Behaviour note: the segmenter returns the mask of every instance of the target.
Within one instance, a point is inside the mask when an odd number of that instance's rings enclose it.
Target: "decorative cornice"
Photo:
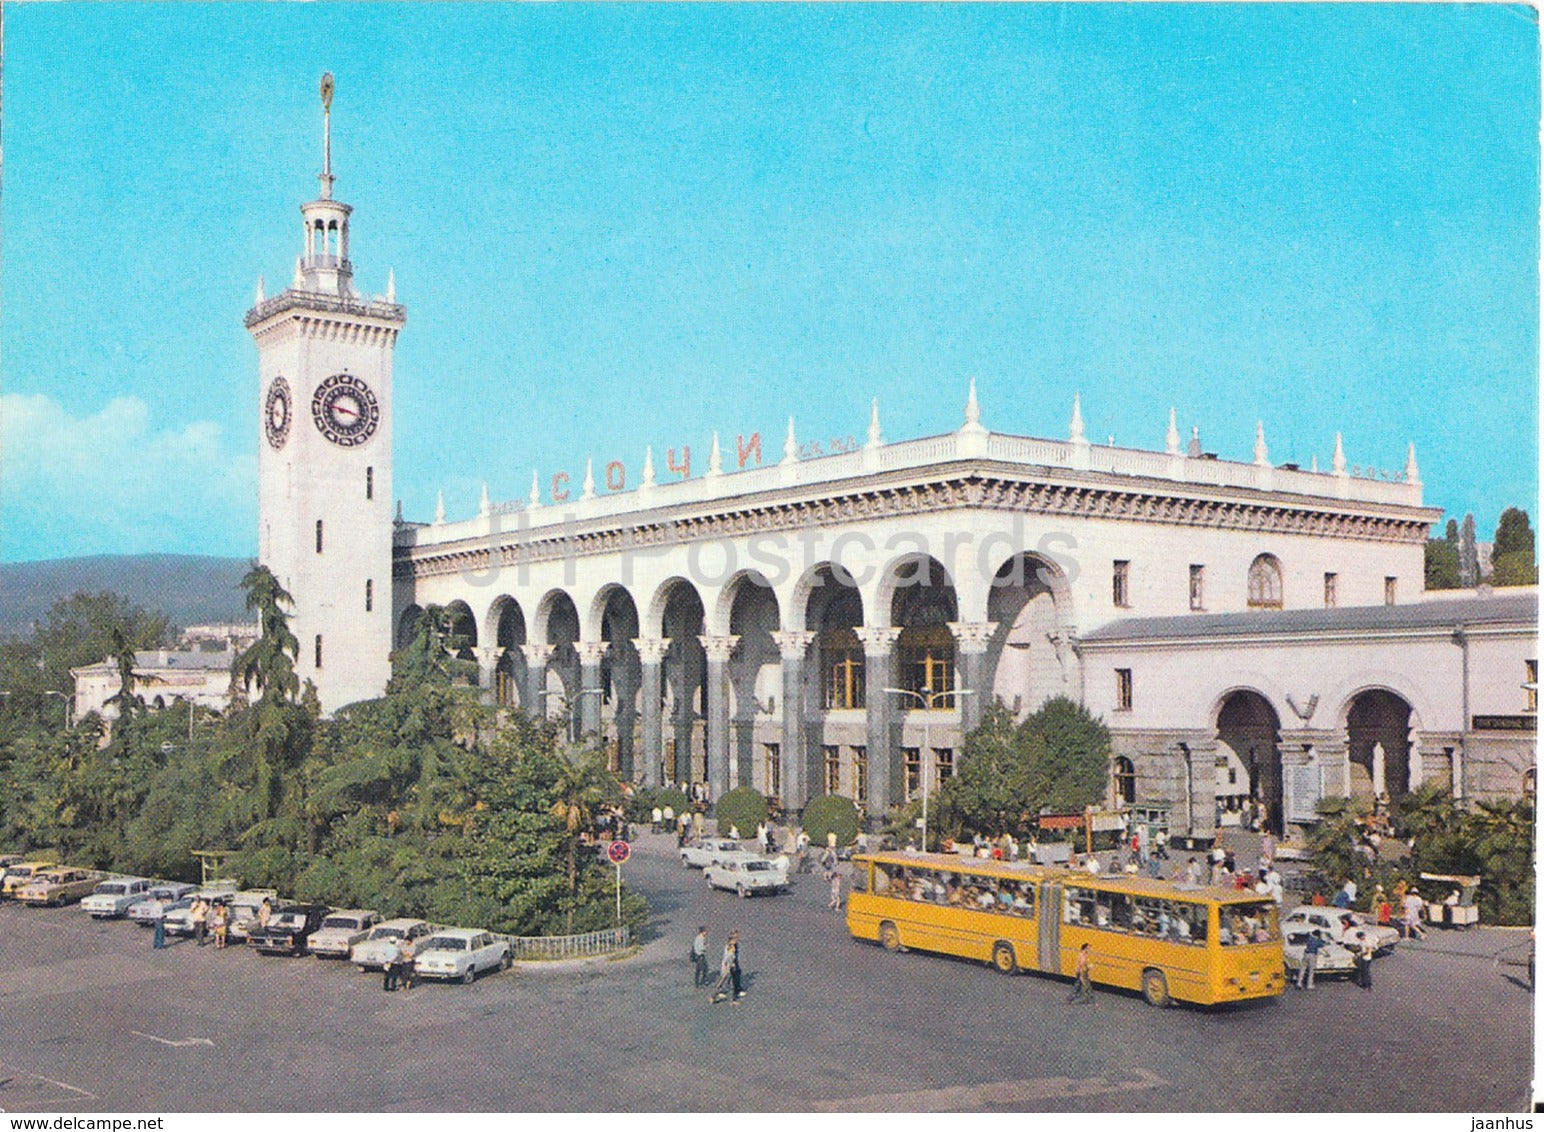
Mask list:
[[[735,507],[733,499],[722,500],[718,513],[644,518],[631,522],[619,515],[612,525],[586,530],[511,531],[498,543],[503,567],[813,527],[841,525],[871,519],[960,510],[981,510],[1073,518],[1086,518],[1365,541],[1424,544],[1435,510],[1407,508],[1408,515],[1371,514],[1272,500],[1211,498],[1097,483],[1068,483],[966,473],[931,482],[855,488],[820,499],[758,502]],[[465,571],[482,572],[492,567],[488,535],[446,544],[398,547],[395,574],[399,577],[433,577]]]

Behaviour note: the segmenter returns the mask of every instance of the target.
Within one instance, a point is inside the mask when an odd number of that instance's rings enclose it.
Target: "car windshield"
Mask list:
[[[369,940],[401,939],[405,934],[403,929],[395,927],[379,927],[370,933]]]
[[[270,926],[279,928],[298,927],[303,926],[306,917],[301,913],[283,913],[270,920]]]
[[[1276,904],[1272,901],[1223,905],[1219,910],[1220,916],[1219,942],[1225,946],[1272,942],[1280,938]]]
[[[467,940],[455,937],[438,937],[426,941],[422,947],[422,951],[439,950],[467,950]]]
[[[752,861],[746,863],[744,867],[748,871],[772,871],[773,867],[770,862],[762,861]]]
[[[153,900],[169,901],[176,898],[176,889],[170,888],[157,888],[150,891],[149,898]]]
[[[122,895],[128,892],[128,885],[123,883],[109,882],[97,886],[96,893],[106,895]]]
[[[181,898],[168,906],[164,911],[171,912],[190,909],[193,901],[189,898]]]
[[[341,917],[335,916],[324,919],[322,927],[327,928],[349,930],[357,930],[360,926],[357,917]]]

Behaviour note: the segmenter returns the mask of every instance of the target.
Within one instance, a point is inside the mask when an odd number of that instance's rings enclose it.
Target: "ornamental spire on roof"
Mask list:
[[[652,447],[647,445],[643,469],[641,487],[648,488],[655,486],[656,478],[654,463],[652,457]]]
[[[1181,455],[1180,437],[1177,427],[1176,410],[1171,406],[1166,435],[1166,452],[1170,455]]]
[[[1269,466],[1269,458],[1263,428],[1263,421],[1257,423],[1257,429],[1253,455],[1256,466]]]
[[[873,449],[880,447],[884,442],[880,422],[878,402],[876,396],[871,403],[871,412],[867,435],[867,442],[866,447]]]
[[[491,503],[487,484],[485,480],[482,484],[479,503],[479,512],[480,516],[485,517],[491,513]]]
[[[720,476],[722,472],[722,460],[719,435],[715,430],[712,437],[708,469],[706,474],[713,477]]]
[[[968,397],[964,415],[964,422],[961,432],[975,433],[985,431],[980,422],[981,414],[977,395],[976,382],[973,376],[969,381]]]
[[[437,494],[437,501],[434,518],[435,525],[443,525],[445,521],[446,517],[445,507],[443,497],[443,489]]]
[[[324,111],[324,168],[318,179],[321,184],[320,199],[326,200],[331,199],[334,178],[331,172],[330,147],[330,109],[334,88],[333,76],[327,71],[321,78],[320,93]]]
[[[593,458],[587,458],[585,474],[583,481],[581,499],[595,499],[595,481],[593,473]]]
[[[1347,472],[1346,461],[1341,433],[1336,433],[1332,465],[1333,473],[1337,476],[1345,476]]]
[[[1081,411],[1080,394],[1075,392],[1072,414],[1069,431],[1069,439],[1073,444],[1084,445],[1088,443],[1086,438],[1084,422]]]
[[[533,468],[532,472],[531,485],[528,502],[530,508],[535,509],[541,506],[539,486],[539,479],[537,470]]]
[[[1420,484],[1419,471],[1417,463],[1414,443],[1410,442],[1408,447],[1407,460],[1404,473],[1406,483]]]
[[[787,431],[784,444],[782,464],[787,465],[795,463],[798,459],[798,448],[795,433],[794,419],[791,415],[788,419]]]

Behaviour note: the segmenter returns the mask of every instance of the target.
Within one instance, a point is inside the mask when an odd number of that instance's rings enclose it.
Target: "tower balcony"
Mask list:
[[[281,313],[292,310],[316,311],[373,318],[401,326],[405,321],[405,306],[379,299],[362,299],[341,297],[333,294],[291,288],[254,306],[244,317],[244,325],[250,329]]]

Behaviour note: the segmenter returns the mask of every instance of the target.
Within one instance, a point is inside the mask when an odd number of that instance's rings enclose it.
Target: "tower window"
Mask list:
[[[1204,611],[1204,565],[1192,564],[1189,568],[1189,590],[1190,610],[1195,611]]]
[[[1252,562],[1248,572],[1248,606],[1252,608],[1283,609],[1282,567],[1278,559],[1271,554],[1261,554]]]
[[[1119,668],[1115,670],[1116,684],[1116,710],[1125,711],[1133,710],[1133,677],[1132,670],[1128,668]]]
[[[373,467],[367,467],[366,470],[365,496],[367,500],[373,500]]]
[[[1384,604],[1389,606],[1396,604],[1397,594],[1397,577],[1391,576],[1387,576],[1384,580]]]
[[[867,748],[863,746],[852,747],[853,755],[854,787],[854,801],[861,805],[867,802],[868,794],[868,771]]]
[[[766,773],[765,778],[768,788],[768,793],[773,796],[779,796],[781,792],[780,744],[774,743],[768,743],[764,745]]]
[[[315,550],[317,554],[323,553],[323,520],[318,519],[315,524]]]
[[[1129,561],[1116,559],[1113,563],[1112,584],[1112,594],[1113,604],[1118,608],[1126,608],[1130,606],[1129,595]]]
[[[314,642],[314,667],[318,669],[322,668],[323,658],[323,638],[321,634],[316,634]]]
[[[825,793],[829,795],[837,795],[840,791],[840,747],[832,745],[823,747],[824,763],[824,777]]]
[[[373,612],[373,579],[367,579],[365,589],[365,612]]]
[[[1335,608],[1338,603],[1338,574],[1333,572],[1325,572],[1324,577],[1324,608]]]

